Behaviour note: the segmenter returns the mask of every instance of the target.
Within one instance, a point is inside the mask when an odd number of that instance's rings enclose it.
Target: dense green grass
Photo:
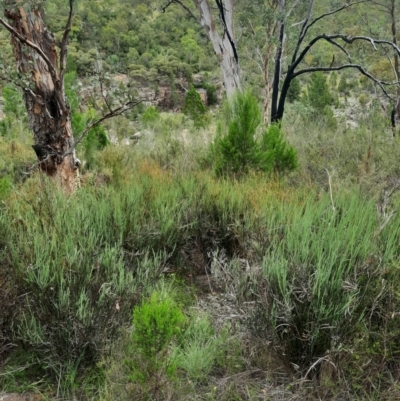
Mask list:
[[[40,390],[50,397],[111,400],[128,398],[159,399],[256,400],[262,395],[275,399],[274,391],[290,400],[290,396],[355,399],[373,399],[378,394],[396,398],[398,359],[400,349],[398,313],[399,247],[400,217],[394,212],[397,206],[396,185],[398,151],[395,139],[370,133],[378,131],[380,121],[352,132],[326,130],[317,124],[307,127],[289,114],[283,130],[299,152],[299,170],[275,180],[262,174],[250,174],[238,180],[218,179],[206,151],[214,126],[199,132],[189,127],[185,141],[180,136],[184,123],[177,117],[162,116],[163,122],[155,122],[141,142],[131,148],[110,145],[97,154],[81,178],[81,188],[68,198],[36,173],[21,174],[32,161],[29,145],[6,138],[0,140],[0,149],[5,155],[2,166],[9,185],[0,187],[0,290],[0,387],[6,391]],[[180,334],[172,338],[161,352],[174,357],[174,373],[153,369],[167,385],[161,393],[150,385],[138,385],[122,360],[136,357],[135,370],[146,369],[132,335],[132,312],[166,281],[170,296],[188,318]],[[216,308],[212,296],[198,299],[195,291],[188,288],[196,275],[208,273],[219,284],[221,300],[216,304],[229,305],[229,313]],[[346,386],[336,386],[345,380]]]

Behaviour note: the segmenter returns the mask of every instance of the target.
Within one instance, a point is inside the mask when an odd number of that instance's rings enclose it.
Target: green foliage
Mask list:
[[[287,101],[290,102],[298,101],[300,100],[301,92],[301,86],[299,80],[299,79],[294,78],[296,79],[292,79],[290,85],[287,95]]]
[[[160,352],[165,351],[166,347],[171,343],[172,339],[180,333],[182,325],[185,320],[185,318],[180,309],[176,304],[174,300],[170,298],[166,298],[162,299],[159,293],[153,293],[148,301],[144,301],[140,306],[135,307],[133,314],[133,322],[134,330],[132,336],[132,342],[137,347],[137,351],[141,353],[147,358],[151,360],[156,359]]]
[[[361,106],[364,107],[369,103],[370,99],[368,95],[369,94],[362,93],[358,98],[358,100]]]
[[[8,84],[3,87],[3,99],[4,105],[3,109],[6,116],[3,120],[0,120],[0,136],[7,138],[16,138],[18,132],[24,129],[27,129],[28,122],[24,103],[21,91],[17,89],[14,85]]]
[[[338,82],[338,75],[334,70],[330,75],[329,79],[329,83],[332,89],[336,89]]]
[[[298,166],[297,153],[293,147],[288,145],[284,139],[282,130],[278,124],[271,124],[263,134],[261,148],[264,153],[265,163],[264,171],[273,171],[277,174],[281,175],[285,172],[294,170]]]
[[[189,64],[197,63],[206,56],[205,55],[203,48],[199,46],[195,39],[195,31],[189,27],[186,34],[181,39],[181,44],[184,50],[186,58]]]
[[[206,108],[202,101],[200,96],[193,86],[191,86],[185,97],[185,102],[183,108],[183,113],[192,119],[196,128],[200,128],[205,126],[206,122]]]
[[[205,83],[201,86],[207,91],[207,103],[209,107],[218,103],[218,99],[217,90],[215,86],[209,83]]]
[[[330,93],[325,74],[322,72],[316,72],[311,75],[311,83],[308,88],[308,99],[311,105],[317,112],[322,113],[326,106],[332,105],[333,101],[332,95]]]
[[[271,125],[264,133],[260,144],[255,138],[256,131],[261,122],[261,116],[257,100],[250,92],[237,94],[230,103],[227,104],[228,131],[226,135],[216,139],[213,145],[214,156],[216,159],[216,171],[218,175],[229,175],[238,176],[247,173],[251,170],[260,170],[266,172],[274,171],[277,173],[281,173],[292,170],[297,166],[297,159],[295,150],[284,142],[282,131],[277,125]]]
[[[71,122],[73,133],[77,138],[93,120],[94,121],[99,117],[96,111],[92,108],[88,108],[82,112],[80,109],[80,101],[76,89],[77,76],[75,72],[70,72],[65,75],[65,82],[66,94],[71,112]],[[101,124],[95,126],[87,133],[78,149],[83,148],[84,154],[84,158],[86,162],[85,167],[87,169],[91,168],[95,161],[95,152],[102,149],[110,143],[104,128]]]
[[[263,267],[265,283],[258,288],[265,288],[266,301],[260,307],[256,325],[262,331],[270,333],[290,361],[307,369],[315,358],[321,357],[336,344],[331,340],[337,336],[342,340],[358,327],[358,322],[363,318],[365,302],[365,291],[360,291],[357,285],[363,281],[362,266],[372,251],[370,242],[373,237],[375,228],[374,205],[370,203],[364,204],[360,210],[360,201],[358,197],[337,199],[337,209],[329,210],[330,197],[326,196],[319,204],[305,204],[301,216],[297,214],[288,216],[288,230],[281,234],[285,236],[285,243],[278,241],[273,244],[271,250],[264,258]],[[343,282],[353,282],[354,286],[344,289]],[[302,295],[295,290],[302,287]],[[318,224],[318,229],[312,229],[315,225]]]
[[[340,93],[346,96],[350,95],[351,85],[348,83],[347,78],[345,74],[342,74],[339,81],[338,89],[339,93]]]
[[[7,198],[11,191],[12,185],[12,181],[10,177],[9,176],[5,176],[0,178],[0,200]]]
[[[230,102],[226,103],[227,113],[227,121],[228,131],[226,135],[216,139],[214,145],[214,151],[216,159],[216,171],[218,175],[241,175],[247,173],[252,169],[257,170],[263,168],[263,156],[260,148],[255,138],[256,131],[261,121],[261,116],[257,100],[250,92],[236,94]]]
[[[181,345],[177,352],[177,366],[185,371],[190,380],[203,381],[210,373],[218,358],[220,357],[224,350],[223,343],[225,339],[224,336],[217,336],[209,316],[193,316],[187,328],[181,337],[180,341]]]
[[[146,399],[158,399],[163,392],[167,382],[173,380],[176,374],[176,362],[174,357],[169,350],[173,341],[180,335],[185,319],[180,307],[176,303],[168,294],[163,294],[156,291],[152,294],[148,300],[144,300],[140,306],[135,307],[133,314],[133,330],[128,352],[129,358],[124,359],[124,363],[128,371],[128,380],[133,383],[133,390],[139,387],[139,392],[144,393]]]
[[[31,204],[16,202],[12,206],[15,213],[20,214],[22,220],[14,226],[11,220],[1,218],[2,230],[9,224],[14,227],[7,238],[1,238],[1,248],[7,244],[7,255],[3,255],[3,262],[13,266],[9,279],[13,284],[16,292],[22,296],[9,330],[11,342],[17,342],[27,348],[41,372],[58,381],[63,394],[68,394],[73,388],[76,379],[89,367],[93,367],[108,350],[121,325],[128,321],[138,293],[138,286],[148,285],[152,277],[159,275],[159,267],[162,263],[159,251],[145,251],[140,261],[133,257],[128,270],[122,245],[123,234],[131,221],[129,215],[135,212],[138,193],[134,191],[127,199],[108,198],[107,190],[97,194],[87,190],[78,195],[72,203],[61,193],[54,192],[54,187],[35,185],[40,189]],[[158,213],[158,220],[163,221],[162,215]],[[16,303],[10,298],[9,303]]]
[[[141,117],[141,121],[144,126],[147,127],[153,126],[159,119],[160,115],[158,111],[155,107],[151,106],[149,106],[145,111]]]

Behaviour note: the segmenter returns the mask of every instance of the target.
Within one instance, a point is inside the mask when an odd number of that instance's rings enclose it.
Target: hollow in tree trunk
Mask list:
[[[36,153],[40,170],[49,176],[55,178],[68,193],[74,191],[77,183],[77,170],[80,162],[75,158],[74,141],[71,127],[70,116],[64,92],[64,81],[66,50],[66,40],[69,28],[67,24],[61,51],[60,68],[58,68],[58,58],[54,36],[46,27],[43,20],[44,11],[39,6],[38,10],[32,7],[28,12],[18,0],[13,2],[14,6],[5,11],[5,15],[8,20],[8,29],[11,33],[11,40],[19,72],[29,78],[30,86],[24,88],[24,98],[30,126],[33,133],[34,143],[33,148]]]

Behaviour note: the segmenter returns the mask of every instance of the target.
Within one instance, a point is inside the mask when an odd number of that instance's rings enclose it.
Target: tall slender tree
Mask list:
[[[239,59],[234,27],[234,0],[193,0],[189,1],[181,0],[169,0],[163,8],[164,12],[171,4],[176,4],[184,8],[193,19],[204,28],[216,54],[222,74],[226,93],[228,97],[234,94],[236,90],[241,89]],[[218,25],[213,10],[212,3],[214,3],[222,30],[218,30]]]

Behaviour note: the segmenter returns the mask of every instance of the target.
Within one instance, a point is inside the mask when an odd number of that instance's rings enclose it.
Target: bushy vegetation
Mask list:
[[[109,111],[100,107],[98,97],[108,97],[108,89],[100,93],[91,75],[109,82],[118,91],[144,88],[170,96],[165,104],[149,98],[135,110],[91,129],[76,149],[82,164],[79,189],[68,196],[40,173],[33,153],[23,97],[17,85],[2,84],[0,119],[0,277],[0,391],[32,393],[45,400],[158,400],[237,401],[313,399],[336,400],[400,400],[399,269],[400,256],[399,139],[392,135],[382,101],[372,87],[352,73],[302,74],[292,81],[283,120],[267,126],[262,122],[261,105],[265,101],[260,59],[252,56],[255,48],[265,51],[265,20],[274,21],[260,2],[237,2],[241,33],[240,59],[246,90],[224,101],[213,52],[200,26],[193,25],[181,8],[172,5],[161,13],[164,2],[99,1],[79,3],[73,25],[65,84],[74,135],[78,136],[89,123]],[[65,0],[46,1],[47,17],[59,41],[68,12]],[[337,62],[339,56],[318,43],[303,61],[310,68]],[[369,59],[362,45],[358,54],[371,68],[389,75],[392,67],[383,60]],[[7,39],[0,30],[2,64],[12,57]],[[337,25],[352,31],[351,9],[341,21],[327,23],[327,29]],[[207,91],[207,104],[202,103],[198,89]]]
[[[278,370],[285,367],[287,376],[313,380],[322,391],[339,394],[334,385],[336,378],[345,376],[350,384],[345,393],[362,398],[369,379],[379,383],[381,390],[390,389],[390,370],[380,369],[383,354],[386,367],[395,364],[398,346],[395,338],[396,320],[391,317],[399,302],[396,292],[399,220],[394,214],[382,228],[391,209],[377,213],[374,199],[367,200],[354,188],[336,185],[325,194],[322,187],[295,185],[265,177],[263,173],[242,177],[241,181],[219,180],[212,170],[201,172],[194,165],[188,170],[178,162],[186,153],[182,150],[167,169],[142,153],[146,145],[139,142],[133,149],[124,149],[125,160],[113,145],[96,152],[97,166],[85,179],[83,188],[69,199],[36,176],[5,196],[0,216],[4,296],[1,303],[3,316],[1,331],[2,344],[17,343],[26,350],[23,360],[20,353],[9,354],[7,369],[11,372],[22,362],[30,364],[19,378],[10,373],[1,377],[3,389],[12,389],[39,375],[58,384],[60,394],[83,396],[104,388],[103,399],[164,399],[173,393],[177,400],[202,389],[216,399],[245,398],[240,386],[253,386],[254,394],[261,393],[260,383],[247,377],[242,384],[230,382],[215,388],[210,377],[238,374],[246,369]],[[183,303],[180,299],[185,287],[181,284],[166,292],[160,288],[150,291],[169,270],[185,279],[199,268],[211,268],[208,274],[234,295],[247,324],[229,323],[231,313],[213,316],[213,307],[199,315],[188,307],[197,301],[189,293]],[[307,160],[322,163],[306,142],[299,150],[300,165]],[[260,349],[252,358],[240,344],[245,339]],[[369,360],[368,374],[357,376],[354,372]],[[349,174],[342,169],[334,177],[338,180]],[[306,178],[306,171],[299,170],[295,175]],[[279,127],[273,126],[269,129],[279,136]],[[364,170],[353,173],[360,178],[365,176]],[[369,162],[371,166],[379,160],[374,155]],[[224,326],[214,326],[221,318]],[[159,388],[152,380],[165,384]],[[239,324],[243,331],[234,333]],[[271,384],[277,383],[270,373]]]
[[[251,171],[262,171],[268,173],[273,171],[277,173],[281,173],[286,170],[293,170],[297,164],[297,158],[295,150],[284,141],[282,131],[278,125],[272,125],[262,133],[261,141],[257,140],[256,136],[258,127],[261,125],[261,116],[257,100],[250,92],[238,94],[225,105],[226,111],[226,121],[220,125],[222,132],[225,125],[227,133],[221,132],[219,137],[217,137],[212,147],[213,158],[215,158],[216,172],[219,175],[227,175],[239,177]]]

